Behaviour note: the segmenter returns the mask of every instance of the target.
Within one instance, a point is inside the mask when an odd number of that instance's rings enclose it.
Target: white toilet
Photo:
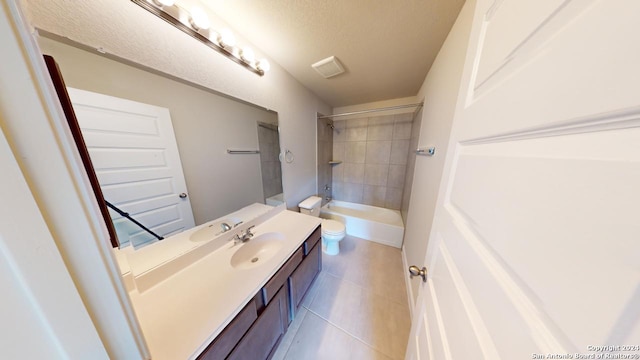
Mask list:
[[[322,234],[321,234],[323,246],[323,251],[328,255],[335,255],[339,254],[339,242],[345,237],[346,229],[344,224],[335,220],[323,219],[321,224]],[[315,196],[311,196],[298,204],[301,213],[307,214],[315,217],[319,217],[322,198]]]

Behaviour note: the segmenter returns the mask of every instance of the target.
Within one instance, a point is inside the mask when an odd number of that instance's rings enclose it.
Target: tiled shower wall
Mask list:
[[[405,179],[405,183],[402,200],[401,211],[402,217],[406,222],[407,217],[413,181],[414,172],[415,172],[416,153],[415,151],[418,147],[422,117],[422,106],[419,111],[414,115],[412,125],[410,140],[406,173]]]
[[[279,136],[277,125],[258,122],[258,142],[260,151],[261,169],[263,191],[265,199],[283,192],[282,185],[282,175],[280,162],[278,156],[280,151]]]
[[[332,160],[333,136],[333,132],[329,125],[332,123],[329,119],[317,119],[317,162],[318,170],[317,195],[323,197],[322,206],[327,202],[327,198],[332,196],[331,188],[332,184],[332,171],[331,166],[328,162]],[[329,186],[329,190],[325,190],[325,186]]]
[[[413,113],[379,116],[338,121],[334,121],[333,144],[333,160],[342,160],[341,164],[333,165],[333,196],[336,200],[340,200],[388,208],[397,210],[401,210],[412,128]]]

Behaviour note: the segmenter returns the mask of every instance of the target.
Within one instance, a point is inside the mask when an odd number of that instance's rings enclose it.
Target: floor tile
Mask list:
[[[298,360],[303,359],[308,360],[319,359],[350,359],[351,345],[353,338],[344,332],[330,324],[316,315],[308,312],[297,333],[288,349],[284,359],[287,360]]]
[[[357,360],[389,360],[392,359],[370,347],[366,344],[351,336],[347,333],[311,312],[307,312],[296,334],[286,352],[283,358],[276,358],[274,355],[274,359],[295,360],[305,359],[306,360],[338,360],[342,359]]]
[[[397,303],[357,284],[327,274],[318,289],[318,293],[309,307],[309,310],[377,350],[395,359],[402,359],[409,333],[410,323],[409,315],[407,306]]]
[[[340,242],[341,252],[336,257],[326,256],[323,259],[326,272],[335,276],[355,283],[373,291],[379,295],[387,297],[397,302],[407,304],[407,297],[401,253],[399,249],[348,236]]]
[[[376,360],[403,359],[410,330],[410,321],[401,253],[399,249],[350,236],[346,236],[340,244],[340,254],[336,256],[323,255],[323,269],[304,298],[298,314],[275,354],[274,359],[323,359]]]

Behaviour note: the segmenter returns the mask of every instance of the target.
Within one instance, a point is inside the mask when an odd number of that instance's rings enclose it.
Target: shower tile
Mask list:
[[[386,187],[382,186],[378,186],[364,185],[363,194],[363,201],[365,205],[369,205],[373,206],[384,207],[385,203]]]
[[[334,121],[333,137],[333,141],[336,142],[342,142],[346,141],[346,121],[342,120],[340,121]]]
[[[340,163],[342,164],[333,165],[332,168],[332,180],[335,181],[344,181],[344,171],[346,164],[344,163]]]
[[[387,186],[389,169],[389,165],[369,164],[365,164],[364,169],[364,183],[368,185]]]
[[[324,158],[327,162],[333,159],[333,145],[331,141],[327,141],[323,144],[324,146],[324,150],[323,148],[324,153],[323,154]]]
[[[405,181],[406,165],[389,165],[389,174],[387,184],[388,187],[403,189],[404,187]]]
[[[370,164],[388,164],[390,159],[392,141],[366,141],[366,152],[365,163]]]
[[[367,139],[368,121],[367,117],[362,119],[354,119],[346,121],[346,141],[366,141]]]
[[[364,182],[365,168],[365,164],[346,163],[344,168],[343,181],[349,183],[361,184]]]
[[[390,159],[390,163],[393,164],[405,165],[408,161],[409,153],[410,140],[394,140],[392,143]]]
[[[393,139],[398,140],[411,139],[412,118],[412,114],[400,114],[395,116],[395,120],[393,134]]]
[[[260,144],[259,142],[259,148],[260,154],[259,152],[260,161],[263,162],[271,160],[269,154],[271,150],[270,147],[270,146],[264,143]]]
[[[334,140],[333,145],[333,156],[332,154],[333,159],[331,160],[345,161],[345,143],[343,142],[335,142]]]
[[[363,198],[363,185],[361,182],[360,184],[348,183],[344,183],[344,189],[343,193],[344,201],[357,203],[361,203]]]
[[[387,190],[385,198],[385,207],[391,209],[396,210],[400,210],[402,203],[402,194],[403,190],[402,189],[387,187]]]
[[[341,181],[336,181],[334,178],[332,189],[332,197],[337,200],[345,200],[345,196],[344,189],[345,183]]]
[[[363,141],[356,142],[345,142],[345,157],[344,161],[348,163],[364,163],[366,155],[367,142]]]
[[[369,118],[367,138],[368,141],[375,140],[392,140],[394,122],[394,118],[391,114],[390,116],[381,116],[377,117]]]

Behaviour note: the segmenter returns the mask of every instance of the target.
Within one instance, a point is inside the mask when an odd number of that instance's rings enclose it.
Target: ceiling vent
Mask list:
[[[317,62],[311,65],[317,72],[325,78],[330,78],[345,72],[345,71],[342,65],[339,61],[335,56],[332,56]]]

